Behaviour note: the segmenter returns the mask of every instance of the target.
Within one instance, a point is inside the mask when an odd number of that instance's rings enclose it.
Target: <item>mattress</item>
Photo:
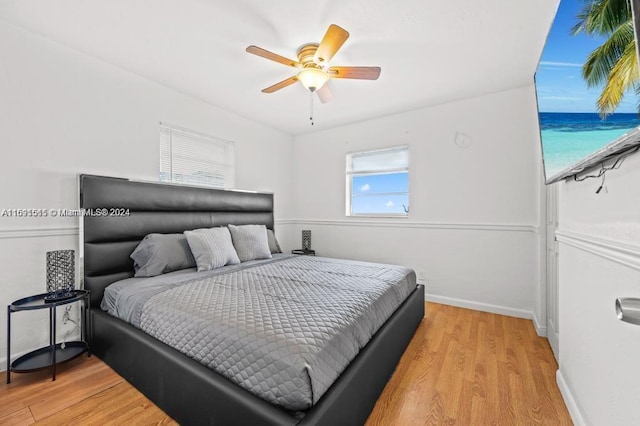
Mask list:
[[[114,283],[105,290],[102,308],[205,365],[263,399],[290,411],[305,411],[316,403],[377,331],[416,287],[415,274],[412,270],[397,266],[306,256],[281,255],[267,260],[250,262],[199,273],[191,269],[149,278],[132,278]]]

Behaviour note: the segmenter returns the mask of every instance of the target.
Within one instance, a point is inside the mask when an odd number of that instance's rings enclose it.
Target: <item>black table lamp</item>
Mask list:
[[[306,251],[311,250],[311,230],[302,230],[302,249]]]
[[[45,301],[57,301],[69,298],[74,297],[75,269],[75,250],[58,250],[52,251],[46,253],[46,283],[48,295],[45,297]]]

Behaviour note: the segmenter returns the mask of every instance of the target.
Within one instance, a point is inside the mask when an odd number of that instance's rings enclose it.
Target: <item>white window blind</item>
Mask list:
[[[352,153],[347,155],[346,180],[347,187],[346,214],[350,216],[364,215],[387,216],[408,216],[409,210],[409,155],[408,146],[399,146],[380,150]]]
[[[161,122],[160,127],[160,181],[208,186],[218,188],[233,188],[235,184],[235,155],[233,142],[206,135],[167,124]]]
[[[354,153],[350,154],[351,158],[350,171],[352,173],[382,172],[403,171],[408,171],[408,147],[404,146],[386,149]]]

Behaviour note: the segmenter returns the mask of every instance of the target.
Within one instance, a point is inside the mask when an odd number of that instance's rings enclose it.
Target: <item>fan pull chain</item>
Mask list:
[[[313,93],[314,92],[310,91],[310,120],[312,127],[314,124],[313,116],[314,111],[313,106],[314,106],[313,99]]]

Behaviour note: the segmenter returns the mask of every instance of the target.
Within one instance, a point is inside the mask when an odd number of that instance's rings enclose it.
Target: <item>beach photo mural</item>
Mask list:
[[[547,181],[640,125],[639,111],[640,91],[638,84],[639,79],[635,32],[633,22],[632,4],[639,0],[561,0],[556,16],[547,39],[535,77],[545,175]]]

